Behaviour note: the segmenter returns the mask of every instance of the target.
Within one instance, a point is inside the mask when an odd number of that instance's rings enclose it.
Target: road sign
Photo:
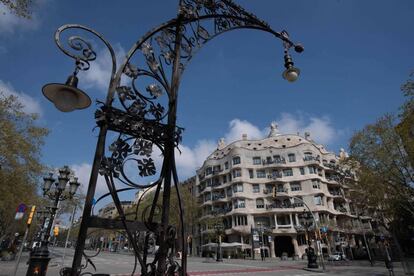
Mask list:
[[[16,209],[16,211],[15,220],[19,220],[22,219],[27,208],[27,207],[24,203],[20,203]]]

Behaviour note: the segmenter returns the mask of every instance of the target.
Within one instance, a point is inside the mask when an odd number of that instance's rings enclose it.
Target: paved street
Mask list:
[[[247,275],[263,276],[278,275],[300,276],[325,275],[357,275],[359,276],[368,275],[372,276],[389,275],[385,268],[383,263],[377,263],[374,267],[370,267],[368,262],[355,262],[328,264],[326,272],[322,273],[318,272],[305,271],[306,262],[302,261],[277,261],[268,259],[264,262],[257,260],[227,259],[220,263],[203,258],[188,258],[188,269],[189,275],[207,275],[224,276]],[[132,255],[103,252],[93,259],[99,273],[108,273],[112,275],[131,275],[134,259]],[[62,248],[52,249],[54,256],[50,263],[48,275],[59,275],[59,271],[62,267]],[[0,276],[12,274],[14,262],[0,262]],[[27,252],[22,259],[17,276],[24,276],[27,268],[26,264],[28,257]],[[70,266],[74,250],[70,249],[66,253],[65,265]],[[396,264],[395,275],[404,275],[400,264]],[[94,272],[89,264],[87,271]],[[139,270],[133,275],[139,275]]]

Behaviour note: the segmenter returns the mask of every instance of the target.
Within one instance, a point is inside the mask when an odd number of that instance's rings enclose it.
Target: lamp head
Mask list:
[[[291,57],[288,53],[285,53],[284,60],[285,60],[285,64],[284,65],[286,69],[282,74],[283,78],[290,82],[293,82],[297,80],[300,74],[300,70],[297,68],[292,65],[294,65],[293,61]]]
[[[69,183],[69,192],[72,197],[76,192],[78,188],[80,185],[79,181],[78,183],[78,179],[77,177],[73,177],[73,178]]]
[[[91,100],[87,94],[81,90],[77,88],[78,78],[74,75],[70,75],[65,84],[54,83],[46,84],[42,89],[43,95],[54,104],[57,109],[63,112],[70,112],[76,109],[84,109],[90,106]]]
[[[50,190],[51,187],[55,180],[53,177],[53,173],[49,173],[49,176],[43,178],[44,182],[43,187],[43,192],[46,193]]]

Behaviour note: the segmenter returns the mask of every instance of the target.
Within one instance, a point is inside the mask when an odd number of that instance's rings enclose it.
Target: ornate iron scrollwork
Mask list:
[[[177,17],[150,31],[134,44],[121,66],[117,68],[114,50],[108,42],[96,31],[80,25],[64,25],[56,31],[55,40],[59,48],[67,55],[75,60],[75,75],[81,70],[89,70],[90,62],[96,59],[96,54],[90,43],[80,36],[70,36],[67,44],[74,52],[65,48],[60,38],[62,32],[69,29],[81,29],[99,38],[109,50],[112,60],[112,70],[106,103],[101,103],[94,115],[102,137],[106,137],[107,130],[118,133],[117,138],[111,142],[107,151],[102,146],[105,140],[98,144],[94,162],[99,162],[99,166],[93,166],[96,174],[98,170],[104,176],[109,192],[99,199],[111,197],[119,214],[119,219],[108,226],[114,229],[121,225],[132,244],[135,252],[136,260],[133,271],[135,271],[138,262],[141,268],[141,275],[184,275],[186,271],[186,248],[184,235],[185,229],[181,199],[178,186],[178,179],[174,157],[174,152],[181,142],[183,128],[176,127],[176,117],[178,86],[182,72],[197,50],[213,38],[228,31],[238,29],[254,29],[267,32],[282,40],[286,51],[295,44],[289,40],[287,33],[273,31],[268,24],[229,0],[181,0]],[[128,220],[119,200],[118,193],[132,189],[141,189],[155,186],[155,194],[152,206],[144,211],[145,215],[142,219],[145,227],[144,231],[137,231],[143,225]],[[173,260],[177,230],[174,226],[168,224],[168,208],[171,182],[174,182],[179,202],[181,247],[184,252],[181,264]],[[79,236],[80,245],[76,249],[73,266],[70,273],[77,276],[80,272],[80,255],[83,251],[87,228],[91,225],[102,226],[103,222],[85,211]],[[148,184],[143,184],[145,177],[154,177],[157,171],[153,155],[157,150],[164,159],[157,180]],[[155,240],[160,240],[160,248],[152,262],[147,261],[148,247]],[[131,177],[128,170],[130,162],[134,163],[138,173]],[[87,198],[93,199],[94,189],[89,189]],[[92,202],[85,202],[85,210],[91,210]],[[163,196],[162,206],[157,205],[162,190]],[[96,186],[96,178],[91,177],[90,185]],[[158,211],[161,217],[158,223],[154,221]],[[120,184],[130,188],[118,188]],[[137,206],[137,211],[140,206],[141,198]],[[86,264],[91,263],[88,256]]]

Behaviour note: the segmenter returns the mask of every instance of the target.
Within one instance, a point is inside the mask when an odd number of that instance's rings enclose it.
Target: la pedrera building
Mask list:
[[[219,142],[218,147],[205,161],[197,171],[196,180],[196,195],[201,205],[201,217],[199,227],[194,236],[199,254],[215,251],[219,240],[223,257],[247,257],[260,256],[260,251],[270,258],[283,257],[300,257],[304,254],[309,242],[314,247],[324,253],[341,252],[347,255],[352,254],[351,248],[363,243],[361,233],[371,230],[369,217],[358,217],[350,195],[350,187],[337,176],[337,166],[340,158],[346,158],[346,153],[342,150],[339,156],[326,150],[324,146],[311,140],[309,133],[303,136],[279,133],[276,124],[272,123],[268,137],[261,140],[251,140],[245,135],[239,140],[226,145],[223,139]],[[312,212],[312,217],[308,209]]]

